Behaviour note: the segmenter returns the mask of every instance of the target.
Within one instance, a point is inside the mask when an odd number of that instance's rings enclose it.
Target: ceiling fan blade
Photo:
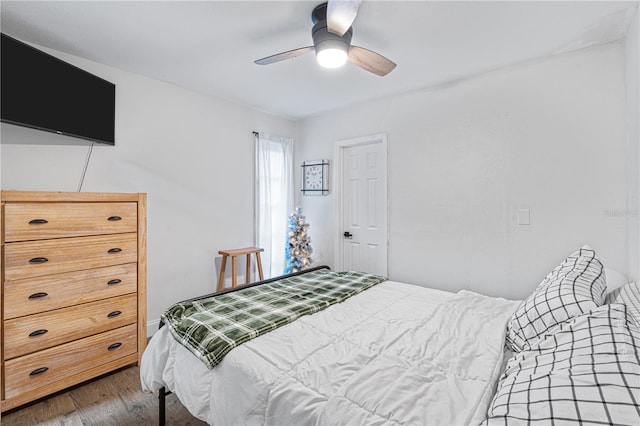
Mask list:
[[[352,25],[357,15],[359,7],[360,7],[362,0],[329,0],[327,8],[327,27],[329,31],[342,37]]]
[[[253,61],[259,65],[266,65],[297,57],[314,50],[314,46],[305,47],[283,52],[260,59]]]
[[[370,50],[356,46],[351,46],[350,48],[348,57],[349,61],[362,68],[379,76],[385,76],[395,68],[396,64],[390,60],[379,54]]]

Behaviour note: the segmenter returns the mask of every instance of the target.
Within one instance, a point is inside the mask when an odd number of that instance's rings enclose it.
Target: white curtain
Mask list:
[[[288,216],[293,208],[294,189],[293,180],[293,140],[289,138],[275,137],[262,134],[256,134],[256,216],[256,238],[257,246],[265,250],[262,256],[263,271],[265,278],[282,275],[285,265],[285,245],[288,222]]]

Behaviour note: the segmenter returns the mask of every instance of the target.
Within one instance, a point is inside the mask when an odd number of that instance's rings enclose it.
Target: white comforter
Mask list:
[[[336,425],[341,424],[384,425],[476,424],[484,419],[502,364],[505,324],[518,303],[463,291],[457,294],[387,281],[328,309],[303,318],[244,344],[230,352],[218,366],[211,370],[173,339],[165,327],[160,329],[150,341],[142,359],[141,378],[144,391],[154,391],[164,386],[175,393],[193,415],[215,426],[249,424],[288,425]]]

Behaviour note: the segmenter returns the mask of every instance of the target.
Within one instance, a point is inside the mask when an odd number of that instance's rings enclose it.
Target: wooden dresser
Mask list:
[[[26,192],[22,191],[1,191],[2,219],[0,223],[2,250],[0,319],[1,323],[1,411],[5,411],[124,366],[139,362],[146,343],[146,194]]]

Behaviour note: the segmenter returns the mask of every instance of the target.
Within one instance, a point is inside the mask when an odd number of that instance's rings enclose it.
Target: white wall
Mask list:
[[[640,69],[639,65],[640,47],[640,36],[639,32],[640,10],[636,9],[635,15],[632,19],[625,41],[626,75],[627,136],[629,154],[627,159],[629,190],[629,204],[628,208],[629,224],[628,239],[629,247],[629,280],[639,281],[640,277],[640,109],[639,105],[640,81]]]
[[[528,295],[550,269],[571,252],[588,242],[599,254],[606,266],[628,274],[626,137],[625,70],[624,48],[620,45],[609,45],[537,61],[476,77],[441,88],[412,93],[345,109],[303,121],[298,128],[301,145],[296,159],[333,158],[335,140],[385,132],[388,136],[389,196],[389,278],[449,290],[466,288],[492,295],[519,298]],[[340,231],[333,222],[334,192],[328,197],[300,197],[310,225],[310,230],[316,260],[333,263],[333,239]],[[519,208],[531,209],[531,226],[516,226],[516,213]]]
[[[252,130],[291,137],[296,129],[293,122],[272,116],[160,82],[57,52],[46,51],[116,84],[116,147],[95,145],[83,187],[84,192],[146,192],[148,196],[148,317],[150,321],[158,319],[162,311],[174,302],[214,291],[217,284],[217,267],[214,263],[218,250],[253,245],[253,230],[254,140]],[[76,191],[89,144],[79,140],[2,123],[1,132],[1,189]]]

